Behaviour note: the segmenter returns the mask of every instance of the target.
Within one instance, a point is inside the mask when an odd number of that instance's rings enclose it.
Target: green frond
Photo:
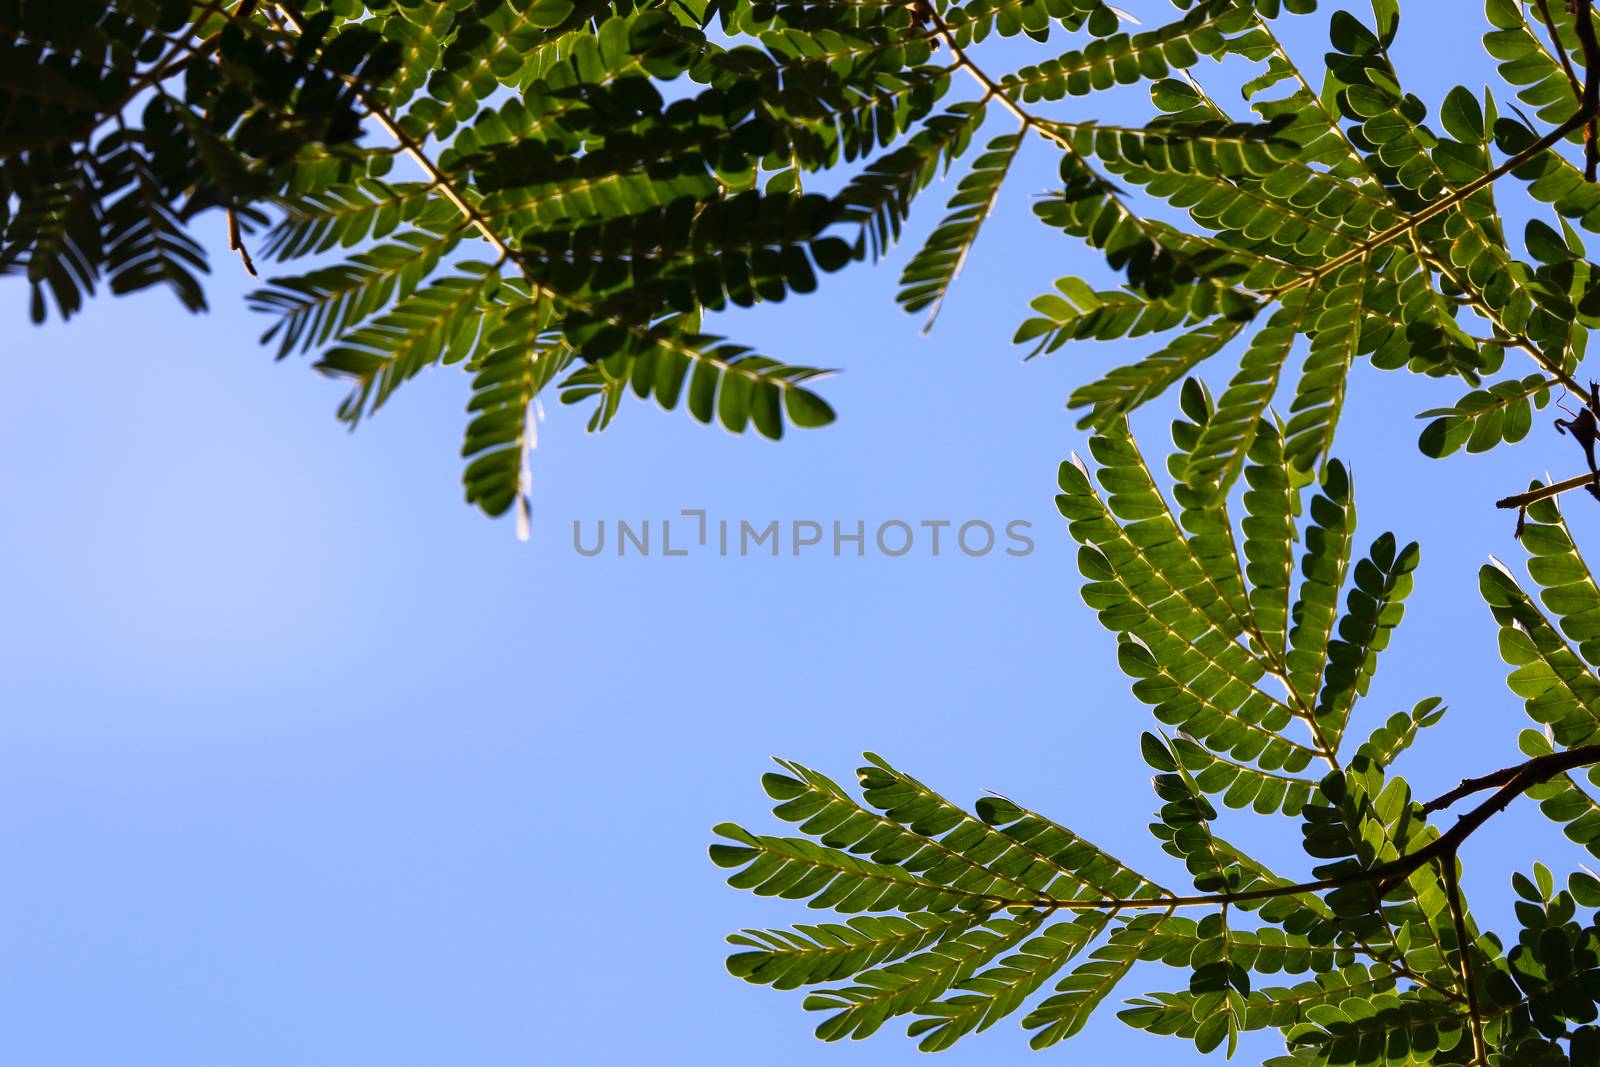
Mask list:
[[[405,300],[437,267],[441,258],[455,249],[462,235],[459,230],[438,235],[406,230],[395,235],[393,243],[377,245],[352,255],[343,262],[298,276],[271,278],[268,288],[257,290],[248,296],[252,310],[277,316],[279,320],[262,335],[263,344],[277,337],[280,359],[296,350],[308,352],[380,311],[394,300]]]
[[[1167,77],[1172,71],[1192,68],[1202,55],[1216,57],[1222,52],[1226,36],[1251,25],[1251,11],[1232,0],[1205,0],[1171,24],[1132,34],[1121,33],[1099,39],[1040,64],[1023,67],[1005,82],[1008,89],[1021,86],[1023,102],[1061,99],[1066,96],[1081,96],[1119,84],[1130,84]]]
[[[1409,712],[1396,712],[1372,731],[1367,740],[1358,747],[1356,756],[1386,770],[1413,742],[1423,728],[1433,725],[1442,718],[1446,710],[1439,697],[1429,697],[1420,702]]]
[[[1060,875],[1048,888],[1049,895],[1059,899],[1078,897],[1113,899],[1142,899],[1165,894],[1165,890],[1125,864],[1064,827],[1003,797],[994,796],[978,799],[974,811],[984,822],[1034,854],[1044,857]]]
[[[1286,1063],[1316,1067],[1328,1065],[1428,1062],[1439,1049],[1451,1049],[1464,1039],[1465,1017],[1454,1004],[1417,993],[1392,993],[1363,998],[1352,998],[1339,1004],[1319,1004],[1307,1010],[1307,1021],[1292,1028],[1287,1035],[1289,1045],[1297,1054]]]
[[[439,61],[458,15],[458,5],[447,3],[432,4],[398,5],[379,23],[379,32],[399,51],[394,72],[382,87],[384,97],[389,106],[397,108],[408,102],[426,83]]]
[[[749,982],[783,990],[837,980],[881,966],[965,932],[986,921],[981,913],[953,911],[942,913],[913,913],[906,915],[858,916],[846,922],[796,926],[793,930],[747,930],[728,936],[728,943],[750,950],[729,956],[727,964],[730,973]]]
[[[623,19],[605,20],[599,34],[553,32],[573,7],[562,3],[531,3],[520,0],[457,14],[452,39],[435,60],[427,82],[429,96],[415,101],[402,119],[402,126],[412,137],[447,139],[459,124],[472,120],[480,102],[504,85],[526,89],[535,79],[527,75],[551,62],[549,53],[566,53],[568,60],[582,42],[598,53],[609,43],[614,54],[618,29],[626,48],[626,25]]]
[[[1377,664],[1378,654],[1387,647],[1391,632],[1404,616],[1404,602],[1412,587],[1412,573],[1421,557],[1415,541],[1397,550],[1395,537],[1387,532],[1374,541],[1367,557],[1357,562],[1344,614],[1338,622],[1337,635],[1328,642],[1322,685],[1313,714],[1323,737],[1335,749],[1339,746],[1356,700],[1365,694]]]
[[[1313,942],[1304,935],[1287,932],[1274,926],[1263,926],[1254,930],[1228,929],[1229,957],[1246,970],[1261,974],[1328,974],[1350,966],[1356,953],[1348,944]],[[1175,968],[1192,970],[1201,947],[1213,943],[1217,933],[1213,924],[1204,924],[1184,915],[1175,913],[1162,919],[1156,932],[1141,948],[1139,959]]]
[[[1529,505],[1520,541],[1528,554],[1528,573],[1540,590],[1540,599],[1546,609],[1553,615],[1566,638],[1575,643],[1579,654],[1591,665],[1600,667],[1600,588],[1577,546],[1554,497]]]
[[[976,818],[871,753],[866,753],[868,764],[857,771],[866,802],[882,810],[886,819],[924,838],[939,836],[938,850],[960,854],[971,870],[970,879],[1000,879],[1013,890],[1030,892],[1053,901],[1093,900],[1110,896],[1147,897],[1160,889],[1156,885],[1067,830],[1002,801],[988,797],[976,804]],[[898,860],[914,869],[922,869],[920,857]],[[948,869],[944,861],[935,870]]]
[[[871,1035],[890,1018],[918,1011],[1033,935],[1043,920],[1043,913],[1029,912],[1015,918],[993,918],[977,928],[946,940],[933,949],[860,975],[863,984],[818,991],[807,996],[803,1005],[806,1010],[832,1012],[816,1029],[817,1038],[830,1041],[847,1037],[858,1039]],[[912,1034],[921,1032],[913,1022]]]
[[[1115,929],[1105,942],[1092,952],[1090,961],[1080,965],[1058,982],[1053,995],[1040,1002],[1022,1021],[1024,1028],[1037,1031],[1030,1039],[1030,1046],[1036,1050],[1047,1048],[1080,1032],[1094,1011],[1128,974],[1169,916],[1170,912],[1138,916]]]
[[[673,410],[683,396],[690,414],[703,425],[716,421],[732,433],[741,433],[752,424],[761,435],[778,440],[787,422],[805,429],[829,424],[835,416],[827,402],[802,384],[829,372],[814,368],[782,364],[715,336],[685,328],[685,323],[669,321],[647,329],[607,321],[584,321],[569,315],[565,338],[588,363],[560,382],[562,404],[575,404],[593,398],[599,401],[588,427],[592,431],[603,429],[615,414],[627,388],[641,398],[653,397],[664,410]]]
[[[1246,638],[1258,653],[1269,646],[1251,606],[1251,593],[1246,584],[1244,559],[1227,504],[1214,505],[1186,484],[1186,476],[1194,445],[1215,410],[1209,394],[1201,382],[1193,378],[1186,380],[1180,392],[1180,416],[1171,425],[1172,440],[1179,450],[1167,458],[1168,475],[1173,479],[1172,494],[1178,506],[1178,522],[1186,532],[1192,554],[1220,595],[1232,606],[1233,613],[1242,621]],[[1272,663],[1282,657],[1269,649],[1266,654]]]
[[[492,516],[499,516],[520,500],[522,521],[526,522],[530,507],[529,491],[531,452],[536,440],[537,400],[541,392],[574,358],[571,350],[540,334],[548,324],[548,307],[538,302],[519,306],[505,316],[505,321],[484,339],[489,351],[475,361],[471,397],[467,409],[472,418],[467,427],[461,453],[467,464],[462,475],[467,501]]]
[[[762,782],[767,794],[780,802],[773,812],[781,820],[798,823],[800,831],[818,838],[824,845],[870,856],[876,862],[899,864],[933,882],[981,892],[997,889],[1020,899],[1042,894],[1056,874],[1035,854],[1007,844],[972,817],[876,762],[858,771],[868,803],[885,809],[882,815],[865,809],[826,777],[791,761],[777,761],[794,777],[769,773]],[[948,833],[959,826],[965,829],[959,834]]]
[[[1104,914],[1094,913],[1042,928],[1037,935],[1024,942],[1016,953],[953,984],[954,992],[937,1001],[924,1002],[914,1010],[920,1017],[908,1027],[908,1036],[920,1037],[919,1050],[930,1053],[951,1047],[961,1036],[986,1029],[1015,1010],[1097,936],[1110,921]]]
[[[1013,337],[1014,343],[1038,342],[1027,358],[1055,351],[1070,340],[1090,338],[1098,340],[1141,336],[1187,323],[1193,317],[1188,309],[1175,307],[1125,291],[1095,291],[1078,277],[1062,277],[1055,283],[1057,292],[1044,294],[1030,302],[1030,306],[1044,317],[1026,319]]]
[[[990,141],[985,150],[974,162],[971,172],[963,178],[947,206],[948,213],[903,270],[897,300],[905,310],[913,313],[930,307],[928,322],[930,326],[977,238],[981,226],[992,210],[1001,186],[1021,147],[1023,133],[1001,135]]]
[[[1291,817],[1297,816],[1317,785],[1314,780],[1270,771],[1215,755],[1200,745],[1180,735],[1172,740],[1171,747],[1180,765],[1193,776],[1196,787],[1204,794],[1221,797],[1224,806],[1230,808],[1250,808],[1258,814],[1280,812]]]
[[[1285,455],[1299,471],[1311,471],[1330,457],[1334,434],[1343,409],[1349,373],[1361,348],[1365,316],[1363,302],[1368,285],[1369,262],[1364,258],[1335,274],[1319,293],[1317,318],[1307,331],[1311,336],[1308,351],[1290,408],[1290,416],[1283,434]]]
[[[1147,732],[1141,736],[1141,753],[1146,763],[1157,771],[1151,783],[1162,804],[1157,821],[1149,829],[1164,851],[1185,863],[1196,889],[1203,893],[1243,892],[1280,882],[1275,876],[1214,832],[1213,825],[1219,814],[1207,799],[1174,743]],[[1260,902],[1239,902],[1238,908],[1249,911]]]
[[[476,352],[481,339],[491,335],[501,310],[493,301],[502,283],[497,269],[487,263],[457,263],[457,273],[442,277],[395,304],[388,312],[342,335],[323,352],[315,367],[324,374],[354,381],[353,390],[340,407],[340,417],[353,425],[382,405],[400,385],[431,365],[460,363]]]
[[[1302,289],[1286,294],[1281,306],[1255,335],[1242,358],[1240,368],[1220,398],[1193,451],[1187,474],[1188,485],[1218,498],[1226,494],[1242,470],[1254,430],[1271,401],[1292,348],[1311,309],[1321,304],[1312,290]]]
[[[1115,31],[1120,22],[1115,12],[1099,0],[971,0],[964,4],[952,4],[945,13],[945,22],[952,28],[957,44],[963,47],[983,41],[992,34],[1009,38],[1024,33],[1035,41],[1048,40],[1053,24],[1072,30],[1086,27],[1097,36],[1106,36]]]
[[[631,158],[644,148],[633,148],[621,158],[608,158],[604,152],[573,158],[547,150],[523,151],[541,146],[526,144],[495,153],[479,176],[479,185],[488,190],[482,208],[484,216],[498,228],[514,234],[533,229],[558,229],[563,225],[625,217],[645,210],[665,207],[682,198],[697,202],[715,197],[719,187],[715,178],[706,172],[703,162],[689,155],[649,160]],[[538,181],[522,181],[526,175],[539,175]]]
[[[1115,369],[1100,380],[1075,389],[1068,402],[1069,408],[1089,408],[1079,423],[1079,427],[1102,429],[1111,426],[1147,401],[1161,394],[1172,385],[1184,379],[1204,361],[1219,352],[1241,332],[1245,323],[1223,319],[1211,321],[1178,336],[1161,349],[1137,363]]]
[[[1281,661],[1285,658],[1290,596],[1294,579],[1295,519],[1301,509],[1300,487],[1284,456],[1282,437],[1277,426],[1264,420],[1256,428],[1243,472],[1246,488],[1242,496],[1245,513],[1242,521],[1244,574],[1250,585],[1249,603],[1258,638],[1263,642],[1265,652]]]
[[[7,272],[20,269],[32,288],[30,311],[33,322],[44,323],[47,313],[44,293],[48,290],[62,319],[69,319],[81,309],[85,296],[93,293],[100,274],[103,255],[101,212],[92,177],[76,166],[50,180],[19,190],[19,201],[8,222],[8,234],[20,231],[34,236],[32,246],[24,249],[14,244],[3,251]]]
[[[1244,1001],[1244,1013],[1238,1029],[1245,1031],[1268,1029],[1286,1030],[1305,1021],[1309,1010],[1321,1005],[1338,1005],[1349,999],[1361,1001],[1396,989],[1393,973],[1385,966],[1359,964],[1318,975],[1316,979],[1286,987],[1269,987],[1250,991]],[[1211,1013],[1205,1011],[1205,993],[1154,993],[1132,1000],[1128,1009],[1118,1012],[1118,1018],[1133,1027],[1163,1036],[1175,1036],[1194,1040],[1202,1036],[1200,1019]]]
[[[1483,35],[1483,45],[1490,57],[1498,61],[1498,72],[1507,83],[1516,87],[1516,96],[1542,121],[1554,126],[1571,116],[1577,105],[1573,87],[1546,42],[1542,25],[1537,33],[1521,0],[1487,0],[1485,12],[1492,29]],[[1573,26],[1573,16],[1563,3],[1548,4],[1549,15],[1558,29],[1561,45],[1572,55],[1580,54]]]
[[[1354,146],[1344,128],[1338,113],[1323,93],[1313,88],[1313,79],[1302,70],[1276,33],[1264,10],[1257,9],[1251,30],[1227,41],[1225,47],[1232,53],[1248,60],[1267,63],[1264,72],[1244,85],[1243,92],[1255,112],[1266,121],[1287,121],[1282,135],[1300,146],[1299,161],[1325,171],[1358,187],[1362,196],[1377,205],[1396,206],[1369,162]],[[1270,98],[1267,92],[1288,85],[1289,94]]]
[[[1153,707],[1158,720],[1188,732],[1217,754],[1257,764],[1261,770],[1295,772],[1305,767],[1317,751],[1283,735],[1296,712],[1260,687],[1265,675],[1282,671],[1281,665],[1249,650],[1237,640],[1254,626],[1242,588],[1217,578],[1226,572],[1197,558],[1160,497],[1141,458],[1124,436],[1105,436],[1090,441],[1103,466],[1099,478],[1111,497],[1103,502],[1084,473],[1071,463],[1062,464],[1057,502],[1080,549],[1079,568],[1089,580],[1081,592],[1086,602],[1098,611],[1103,625],[1119,634],[1119,663],[1135,679],[1134,694]]]
[[[1076,151],[1064,152],[1059,169],[1062,185],[1060,192],[1035,203],[1034,212],[1042,221],[1102,251],[1111,269],[1124,273],[1133,288],[1172,303],[1182,301],[1192,304],[1198,313],[1209,313],[1220,305],[1228,314],[1238,314],[1249,307],[1250,299],[1232,288],[1246,281],[1266,289],[1296,278],[1296,268],[1252,247],[1240,250],[1144,217],[1132,209],[1121,191]],[[1071,147],[1066,135],[1057,135],[1063,147]],[[1188,179],[1167,175],[1176,181],[1205,179]]]
[[[1342,464],[1335,460],[1326,467],[1319,490],[1313,497],[1309,509],[1311,523],[1305,532],[1305,548],[1301,562],[1302,583],[1293,609],[1285,661],[1289,671],[1288,686],[1308,702],[1319,690],[1332,637],[1339,596],[1349,563],[1355,519],[1349,475]]]
[[[336,248],[351,248],[369,239],[381,239],[393,233],[402,223],[431,232],[454,229],[460,219],[424,182],[391,183],[369,180],[335,187],[283,203],[284,216],[263,247],[263,255],[284,261],[327,252]]]
[[[939,174],[965,153],[972,137],[983,121],[985,111],[982,106],[960,105],[930,119],[907,144],[868,163],[835,198],[841,223],[857,226],[856,255],[877,260],[898,240],[915,197]]]
[[[720,824],[714,832],[736,843],[712,845],[711,857],[720,867],[741,869],[727,879],[730,885],[762,895],[807,900],[810,907],[850,914],[866,911],[945,912],[954,909],[991,912],[1003,907],[1029,907],[1036,901],[1031,896],[988,894],[945,886],[895,865],[864,860],[844,851],[821,846],[802,838],[755,836],[733,824]]]
[[[821,1038],[864,1037],[895,1016],[916,1013],[909,1030],[929,1050],[945,1047],[1015,1011],[1105,930],[1121,907],[1155,906],[1167,891],[1063,827],[1000,797],[982,798],[974,816],[869,752],[859,774],[864,804],[823,774],[787,760],[763,780],[778,818],[797,825],[805,838],[762,837],[727,823],[715,828],[725,842],[711,846],[712,860],[731,871],[730,885],[845,913],[899,912],[900,916],[860,917],[845,923],[802,925],[790,930],[744,930],[728,939],[741,950],[727,962],[734,975],[782,989],[849,980],[852,984],[815,991],[804,1006],[831,1014],[817,1029]]]
[[[647,207],[626,216],[527,236],[520,250],[529,273],[538,284],[562,295],[563,300],[642,325],[654,322],[665,310],[682,314],[784,300],[788,295],[814,292],[820,275],[840,269],[854,257],[843,239],[824,233],[836,220],[836,205],[820,195],[749,191],[698,205],[683,197],[665,207]]]
[[[197,275],[210,272],[203,248],[186,232],[183,222],[168,201],[165,188],[145,148],[119,132],[104,139],[99,146],[98,176],[103,194],[114,189],[124,189],[120,197],[103,205],[101,224],[104,230],[101,247],[103,266],[111,292],[118,295],[138,291],[160,284],[168,287],[188,311],[204,311],[208,306]]]
[[[1292,159],[1298,147],[1276,136],[1280,124],[1245,124],[1222,122],[1185,122],[1136,128],[1107,125],[1089,121],[1075,123],[1050,121],[1045,128],[1064,139],[1063,147],[1079,156],[1097,158],[1117,172],[1136,169],[1152,174],[1197,175],[1214,178],[1258,177],[1274,173]]]
[[[1582,169],[1555,152],[1542,152],[1531,156],[1512,170],[1511,175],[1525,183],[1528,195],[1538,202],[1551,205],[1562,218],[1571,220],[1592,233],[1600,233],[1600,186],[1586,181]],[[1515,119],[1503,117],[1492,126],[1496,147],[1509,158],[1529,150],[1539,136]]]
[[[1430,845],[1440,834],[1419,816],[1419,809],[1404,779],[1389,780],[1377,765],[1353,763],[1342,772],[1329,775],[1320,786],[1319,796],[1305,808],[1304,848],[1311,857],[1329,861],[1313,869],[1316,876],[1334,878],[1360,870],[1369,871]],[[1363,879],[1333,890],[1323,898],[1342,923],[1371,945],[1392,946],[1411,972],[1424,978],[1431,988],[1459,991],[1461,973],[1451,958],[1457,944],[1440,873],[1432,864],[1413,869],[1401,886],[1380,898],[1372,882]]]
[[[1501,443],[1515,443],[1525,438],[1532,427],[1532,410],[1545,408],[1551,400],[1550,387],[1556,383],[1545,374],[1531,374],[1519,380],[1506,380],[1468,393],[1452,406],[1423,411],[1417,418],[1432,418],[1421,434],[1418,448],[1433,459],[1447,456],[1464,447],[1470,453],[1481,453]]]
[[[1600,740],[1600,678],[1575,654],[1549,620],[1509,575],[1496,566],[1486,565],[1479,572],[1480,590],[1500,627],[1499,646],[1502,659],[1513,668],[1506,681],[1512,692],[1524,699],[1528,716],[1551,730],[1557,743],[1568,748]]]

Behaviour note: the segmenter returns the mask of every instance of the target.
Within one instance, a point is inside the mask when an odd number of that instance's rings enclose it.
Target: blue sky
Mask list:
[[[797,996],[743,985],[723,972],[724,933],[806,916],[726,888],[704,854],[716,821],[771,827],[757,780],[774,754],[847,778],[868,748],[958,800],[993,788],[1048,813],[1154,872],[1173,869],[1143,833],[1154,805],[1135,739],[1151,720],[1114,666],[1114,641],[1078,599],[1073,547],[1052,504],[1055,465],[1085,442],[1062,405],[1070,389],[1146,347],[1073,348],[1024,366],[1008,340],[1029,299],[1062,273],[1106,280],[1097,258],[1032,221],[1027,198],[1050,185],[1052,153],[1031,149],[931,337],[894,308],[895,259],[828,280],[820,294],[741,316],[729,329],[775,357],[844,367],[825,390],[841,421],[772,445],[633,403],[604,435],[584,435],[580,415],[552,404],[537,456],[531,543],[460,503],[458,450],[468,383],[453,368],[423,375],[353,436],[332,418],[342,387],[259,349],[236,264],[218,253],[211,315],[190,319],[162,295],[96,303],[68,327],[26,328],[23,288],[8,282],[12,320],[0,373],[0,678],[0,911],[0,1061],[37,1067],[214,1065],[742,1063],[895,1065],[919,1056],[893,1026],[865,1044],[816,1043]],[[1542,473],[1574,474],[1577,452],[1541,418],[1528,442],[1481,457],[1423,458],[1414,413],[1462,393],[1461,386],[1359,369],[1336,451],[1354,466],[1362,545],[1389,528],[1424,547],[1408,618],[1359,713],[1358,732],[1432,694],[1452,711],[1402,766],[1424,794],[1515,760],[1522,707],[1509,693],[1474,573],[1491,552],[1521,571],[1522,553],[1492,501]],[[1036,547],[1029,556],[781,557],[585,558],[572,551],[571,523],[670,518],[686,507],[737,521],[1029,520]],[[1415,90],[1436,105],[1450,81],[1486,81],[1476,10],[1410,3],[1397,52]],[[1051,1056],[1187,1062],[1182,1045],[1128,1031],[1105,1010],[1068,1049],[1033,1057],[1013,1019],[943,1055],[949,1063],[1038,1063]],[[1471,840],[1467,883],[1482,921],[1508,919],[1509,875],[1560,839],[1525,801]],[[1289,871],[1305,870],[1295,825],[1236,832]],[[1136,420],[1149,454],[1163,453],[1170,397]],[[1600,508],[1578,495],[1567,506],[1581,540],[1596,537]],[[1325,39],[1321,15],[1294,29],[1313,65]],[[1121,991],[1131,997],[1173,979],[1141,970]],[[946,188],[922,201],[918,233],[932,224]],[[1137,111],[1126,94],[1104,102],[1103,115]]]

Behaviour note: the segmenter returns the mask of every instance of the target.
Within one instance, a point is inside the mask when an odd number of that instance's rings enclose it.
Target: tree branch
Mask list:
[[[1596,141],[1595,116],[1600,110],[1600,44],[1597,40],[1593,22],[1591,0],[1573,0],[1571,7],[1574,17],[1574,29],[1583,51],[1585,70],[1585,77],[1580,114],[1586,114],[1590,117],[1585,129],[1585,179],[1593,183],[1600,164],[1600,144]]]
[[[1541,500],[1593,485],[1596,479],[1594,474],[1586,473],[1522,493],[1502,498],[1496,501],[1496,507],[1502,509],[1519,509]]]
[[[1584,91],[1562,43],[1556,26],[1548,5],[1548,0],[1536,0],[1538,10],[1550,36],[1554,51],[1573,91],[1575,100],[1581,105]]]
[[[1490,818],[1506,808],[1511,801],[1531,787],[1578,767],[1600,764],[1600,742],[1540,756],[1479,778],[1465,780],[1458,788],[1423,806],[1424,812],[1437,811],[1467,795],[1498,786],[1496,793],[1460,818],[1455,825],[1422,848],[1375,867],[1354,874],[1242,892],[1126,899],[1068,900],[1045,898],[1025,904],[1013,903],[1009,905],[1080,911],[1120,909],[1143,910],[1158,908],[1236,904],[1305,894],[1375,881],[1380,898],[1421,867],[1435,860],[1454,857],[1461,844]]]

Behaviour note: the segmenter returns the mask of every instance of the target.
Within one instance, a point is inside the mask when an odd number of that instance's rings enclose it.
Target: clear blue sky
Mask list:
[[[730,436],[636,402],[600,437],[553,403],[537,458],[532,543],[460,503],[458,451],[467,383],[451,368],[422,376],[353,437],[331,415],[342,388],[257,347],[236,264],[218,254],[211,315],[190,319],[163,295],[96,303],[69,327],[27,328],[23,286],[0,286],[10,317],[0,375],[0,799],[0,1062],[37,1067],[280,1067],[660,1063],[796,1065],[909,1063],[918,1055],[895,1026],[851,1046],[816,1043],[798,997],[737,983],[723,971],[724,933],[806,916],[726,888],[704,855],[711,825],[726,818],[769,828],[758,778],[776,753],[847,778],[870,747],[956,799],[1001,789],[1158,872],[1173,869],[1143,833],[1154,805],[1135,739],[1151,720],[1113,664],[1114,641],[1079,600],[1073,547],[1052,505],[1055,465],[1084,442],[1062,404],[1071,388],[1147,347],[1074,348],[1025,366],[1007,341],[1029,298],[1065,272],[1105,279],[1097,258],[1032,222],[1027,198],[1049,184],[1053,157],[1041,143],[1028,155],[931,338],[892,306],[897,265],[832,278],[820,294],[743,316],[729,329],[776,357],[845,367],[827,389],[840,423],[775,444]],[[1508,691],[1474,572],[1491,552],[1522,570],[1509,519],[1490,504],[1543,472],[1575,473],[1576,451],[1541,418],[1529,442],[1488,455],[1429,462],[1416,451],[1417,410],[1455,400],[1461,386],[1359,370],[1337,450],[1354,465],[1363,544],[1388,528],[1424,546],[1409,616],[1360,712],[1358,732],[1427,695],[1443,695],[1452,711],[1402,766],[1424,793],[1514,760],[1523,711]],[[696,506],[732,520],[1030,520],[1037,547],[1029,557],[790,558],[581,558],[571,548],[572,521],[659,519]],[[1477,6],[1409,2],[1398,51],[1415,89],[1435,105],[1452,79],[1486,81]],[[1186,1060],[1183,1045],[1130,1032],[1106,1010],[1070,1048],[1032,1057],[1014,1018],[942,1055],[952,1064]],[[1471,841],[1468,882],[1482,920],[1505,923],[1509,874],[1558,838],[1526,801]],[[1235,831],[1292,872],[1306,869],[1294,823]],[[1137,420],[1148,451],[1161,455],[1173,402],[1163,399]],[[1577,495],[1568,504],[1580,537],[1600,538],[1600,507]],[[1325,39],[1321,15],[1296,30],[1313,65]],[[1183,978],[1140,970],[1121,992],[1129,997]],[[932,190],[917,217],[925,231],[949,189]]]

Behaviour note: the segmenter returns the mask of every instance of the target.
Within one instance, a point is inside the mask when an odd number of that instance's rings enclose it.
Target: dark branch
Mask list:
[[[1463,797],[1485,789],[1499,787],[1492,796],[1461,817],[1454,826],[1422,848],[1381,865],[1355,873],[1313,881],[1240,892],[1183,896],[1161,896],[1139,899],[1067,900],[1047,898],[1030,902],[1003,901],[1001,906],[1018,906],[1077,911],[1124,909],[1130,910],[1232,904],[1293,896],[1375,881],[1380,899],[1422,866],[1439,859],[1452,859],[1463,842],[1490,818],[1506,808],[1511,801],[1531,787],[1579,767],[1600,764],[1600,742],[1537,757],[1515,766],[1465,781],[1457,789],[1423,806],[1425,812],[1440,810]]]
[[[1445,809],[1467,796],[1487,789],[1503,786],[1525,776],[1535,776],[1522,787],[1545,781],[1558,774],[1579,767],[1600,763],[1600,742],[1536,757],[1522,764],[1502,769],[1487,775],[1465,779],[1454,789],[1423,805],[1424,815]]]
[[[1511,509],[1525,508],[1532,503],[1577,489],[1591,487],[1595,481],[1595,474],[1583,474],[1522,493],[1502,498],[1496,501],[1496,508]]]
[[[1584,88],[1580,113],[1588,117],[1585,129],[1585,175],[1587,180],[1593,182],[1600,167],[1600,145],[1596,138],[1595,117],[1600,107],[1600,43],[1597,39],[1592,17],[1591,0],[1572,0],[1570,7],[1574,17],[1574,29],[1582,48],[1585,67]]]
[[[1571,86],[1576,101],[1581,105],[1584,91],[1563,45],[1557,28],[1548,5],[1548,0],[1537,0],[1537,7],[1551,39],[1552,47]]]
[[[236,209],[230,206],[227,210],[227,215],[229,247],[238,253],[247,272],[253,277],[259,277],[258,273],[251,257],[244,243]]]

